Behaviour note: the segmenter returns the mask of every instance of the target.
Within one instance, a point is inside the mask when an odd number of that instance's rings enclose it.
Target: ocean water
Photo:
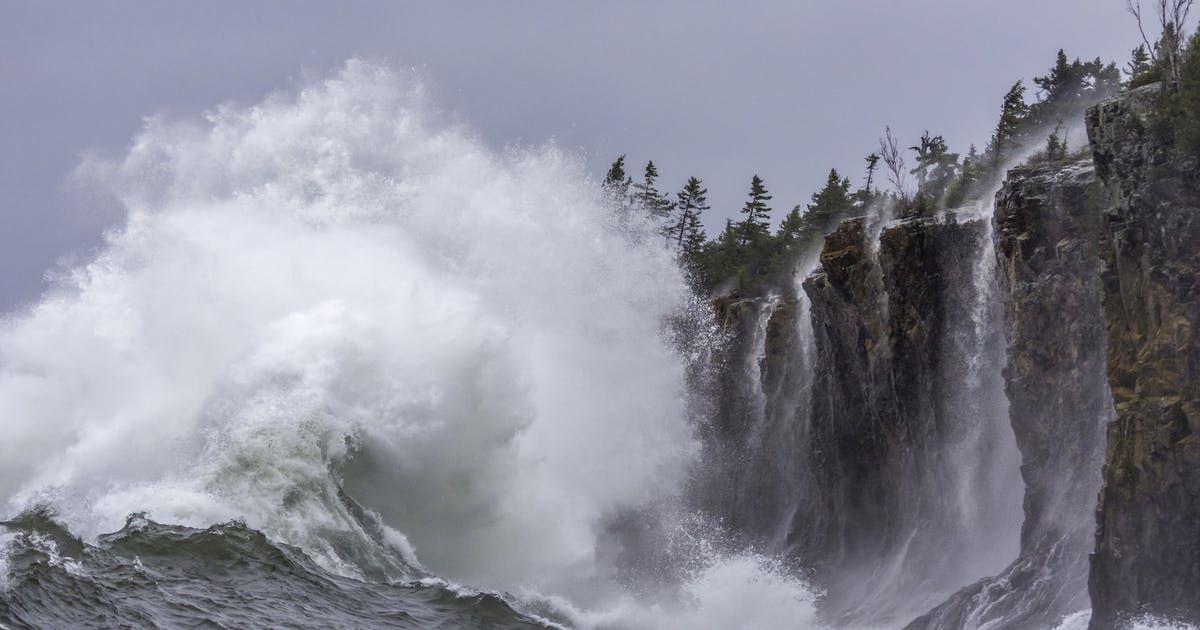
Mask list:
[[[721,527],[689,513],[682,495],[699,453],[685,376],[689,358],[672,339],[672,324],[697,309],[679,269],[645,219],[613,213],[578,158],[551,145],[495,150],[436,108],[413,76],[354,59],[339,72],[272,95],[256,105],[219,104],[197,120],[149,119],[124,153],[85,157],[73,176],[74,187],[125,210],[97,251],[55,270],[46,295],[0,319],[0,627],[397,627],[766,628],[815,626],[815,595],[793,567],[725,545]]]

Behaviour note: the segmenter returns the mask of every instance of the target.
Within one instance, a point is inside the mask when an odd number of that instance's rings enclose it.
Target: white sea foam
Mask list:
[[[773,560],[752,553],[710,557],[705,565],[684,583],[677,596],[667,601],[644,601],[628,595],[601,607],[584,608],[562,598],[546,597],[536,593],[524,593],[525,603],[537,611],[553,611],[547,616],[563,620],[571,626],[585,630],[615,628],[642,628],[658,630],[714,630],[723,629],[746,630],[772,630],[778,628],[813,629],[826,627],[818,623],[816,605],[817,595],[800,580],[789,575]]]
[[[577,159],[551,146],[493,153],[462,128],[439,125],[418,83],[378,66],[353,60],[334,77],[250,107],[221,106],[198,121],[149,120],[123,156],[85,160],[77,176],[117,197],[128,213],[89,263],[66,269],[43,299],[0,323],[0,402],[7,420],[0,444],[0,498],[7,514],[48,503],[72,530],[86,537],[119,528],[128,513],[143,512],[155,520],[199,526],[237,518],[279,540],[300,546],[328,568],[352,575],[395,567],[372,554],[350,555],[345,549],[383,542],[403,559],[460,582],[487,588],[555,592],[604,579],[595,557],[597,534],[611,515],[675,497],[697,449],[685,410],[684,368],[660,329],[689,299],[680,271],[656,238],[639,238],[645,226],[613,217]],[[695,622],[733,623],[734,605],[751,627],[763,627],[812,604],[803,585],[736,557],[689,585]],[[340,493],[343,488],[382,524],[365,528]],[[784,606],[754,623],[745,598],[762,607]]]
[[[0,529],[0,593],[5,592],[9,586],[9,555],[11,552],[11,546],[17,536],[14,533]]]
[[[1187,624],[1158,619],[1151,617],[1143,617],[1134,621],[1130,626],[1130,630],[1195,630],[1195,626]],[[1055,630],[1087,630],[1092,614],[1092,610],[1082,610],[1067,616],[1056,626]]]

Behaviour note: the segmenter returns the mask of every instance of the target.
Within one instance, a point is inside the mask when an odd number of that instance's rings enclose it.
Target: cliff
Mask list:
[[[866,220],[846,221],[826,240],[819,271],[808,278],[803,287],[811,301],[816,366],[810,423],[814,491],[804,525],[792,531],[828,593],[824,607],[834,623],[856,621],[895,623],[922,611],[959,586],[997,568],[997,554],[1006,553],[1008,488],[1019,483],[1002,472],[1009,465],[1015,470],[1015,454],[1005,447],[1006,419],[999,382],[1000,337],[990,325],[999,315],[987,298],[987,270],[975,265],[989,241],[985,222],[911,218],[885,226],[874,243]],[[974,545],[973,536],[994,533],[993,548]]]
[[[1075,164],[1014,168],[996,197],[993,219],[996,260],[1007,345],[1007,363],[1004,373],[1012,430],[1022,457],[1021,473],[1025,488],[1020,549],[1017,558],[1004,572],[963,589],[947,602],[912,623],[909,628],[964,628],[1002,621],[1008,627],[1051,627],[1064,615],[1087,608],[1087,560],[1093,541],[1095,499],[1100,483],[1104,428],[1113,415],[1106,379],[1097,239],[1102,199],[1090,159]]]
[[[750,298],[722,298],[713,302],[717,318],[728,337],[716,360],[715,395],[703,496],[707,508],[749,545],[784,553],[809,570],[810,579],[826,591],[821,607],[831,624],[898,624],[928,609],[963,585],[1002,568],[1015,555],[1019,520],[1017,454],[1011,439],[1002,382],[1003,344],[993,265],[989,225],[985,221],[912,217],[880,226],[862,217],[846,221],[824,242],[819,269],[803,281],[801,290]]]
[[[711,435],[701,492],[707,508],[748,543],[758,547],[779,548],[786,545],[787,527],[806,487],[807,442],[805,437],[811,358],[803,346],[801,326],[807,326],[807,310],[794,295],[771,294],[752,298],[726,297],[715,300],[712,305],[727,339],[714,361],[714,421],[707,427]]]
[[[1086,115],[1093,159],[1013,168],[997,195],[991,219],[911,217],[880,226],[865,218],[846,220],[825,241],[818,268],[795,290],[715,304],[730,340],[723,351],[713,432],[720,447],[715,512],[754,547],[789,554],[826,593],[820,605],[827,623],[893,625],[912,619],[909,628],[1052,627],[1066,614],[1093,607],[1092,629],[1119,628],[1126,619],[1147,614],[1200,624],[1200,256],[1200,159],[1175,153],[1152,119],[1156,88],[1147,88],[1104,102]]]
[[[1097,171],[1109,202],[1100,226],[1101,276],[1104,288],[1103,313],[1107,335],[1107,369],[1117,415],[1109,430],[1089,584],[1093,607],[1092,628],[1113,627],[1126,617],[1148,613],[1200,624],[1200,450],[1200,256],[1200,215],[1196,156],[1177,155],[1151,132],[1156,87],[1150,87],[1102,104],[1088,112],[1087,125]]]

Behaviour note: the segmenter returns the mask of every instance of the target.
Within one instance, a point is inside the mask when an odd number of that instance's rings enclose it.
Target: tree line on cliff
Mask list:
[[[823,239],[845,218],[867,214],[873,207],[894,218],[924,217],[963,207],[993,191],[1005,169],[1017,160],[1059,162],[1075,157],[1063,129],[1087,107],[1126,89],[1158,82],[1164,83],[1155,132],[1171,137],[1194,154],[1200,153],[1200,46],[1195,35],[1186,47],[1168,23],[1156,44],[1138,46],[1124,69],[1099,60],[1072,59],[1061,49],[1046,75],[1033,77],[1033,100],[1024,81],[1016,81],[1001,99],[1000,116],[983,151],[972,145],[965,154],[951,151],[943,137],[926,131],[914,145],[905,149],[887,127],[876,151],[866,156],[862,185],[857,187],[837,169],[830,169],[823,186],[807,203],[795,205],[775,224],[772,196],[761,176],[753,175],[737,219],[729,219],[711,239],[703,222],[710,209],[703,180],[692,175],[674,195],[660,189],[658,169],[653,160],[646,163],[638,180],[628,173],[625,155],[614,160],[602,184],[606,198],[619,212],[649,214],[659,227],[665,246],[674,251],[700,294],[728,293],[752,294],[794,272],[798,257],[818,250]],[[1078,141],[1080,151],[1087,143]]]

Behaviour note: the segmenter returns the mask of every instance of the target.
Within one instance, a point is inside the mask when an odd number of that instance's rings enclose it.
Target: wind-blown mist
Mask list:
[[[494,154],[462,128],[436,125],[418,84],[371,64],[352,60],[337,76],[251,107],[220,106],[195,123],[151,119],[123,157],[85,160],[76,175],[119,198],[128,214],[89,263],[63,272],[53,291],[0,326],[0,402],[6,422],[0,445],[0,498],[6,518],[41,505],[84,538],[120,528],[130,513],[198,528],[237,518],[281,542],[298,546],[329,571],[361,578],[406,579],[425,571],[487,588],[566,593],[607,578],[596,556],[598,535],[617,514],[673,501],[697,450],[687,410],[683,361],[663,335],[666,319],[687,309],[689,294],[672,255],[611,214],[579,161],[552,146]],[[792,619],[810,606],[806,591],[785,578],[767,576],[752,559],[740,558],[710,568],[685,590],[685,601],[702,599],[705,582],[730,571],[779,585],[763,594]]]

